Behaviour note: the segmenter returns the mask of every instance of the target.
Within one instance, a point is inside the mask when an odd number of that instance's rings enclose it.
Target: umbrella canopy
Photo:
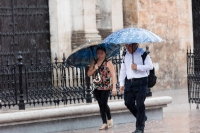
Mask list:
[[[117,45],[109,43],[101,43],[101,41],[88,41],[90,42],[80,45],[79,47],[72,51],[72,53],[70,55],[67,59],[67,65],[69,65],[79,67],[85,66],[89,65],[92,61],[97,59],[96,53],[96,49],[99,47],[104,47],[106,50],[106,58],[110,58],[110,57],[118,55],[120,52],[120,45]]]
[[[159,42],[163,41],[160,37],[150,31],[149,31],[145,29],[139,28],[135,28],[131,27],[133,28],[127,28],[119,30],[115,32],[114,32],[108,36],[108,37],[103,40],[102,43],[110,43],[119,44],[123,44],[140,43],[138,44],[147,43]]]

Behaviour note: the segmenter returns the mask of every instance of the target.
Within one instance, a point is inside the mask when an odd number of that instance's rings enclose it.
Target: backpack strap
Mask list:
[[[149,54],[146,52],[144,52],[141,56],[143,60],[143,66],[144,64],[144,60],[145,62],[146,56]],[[149,75],[155,75],[155,70],[153,66],[153,69],[149,71]]]
[[[126,47],[124,47],[122,55],[122,61],[123,59],[122,63],[126,63],[125,62],[124,59],[125,61],[125,56],[127,52],[125,48]]]
[[[148,54],[149,53],[145,52],[141,55],[143,62],[143,66],[144,64],[144,60],[145,62],[146,57]]]
[[[98,68],[96,74],[95,72],[95,76],[96,76],[98,72],[100,75],[100,71],[99,70],[101,66],[102,66],[105,61],[107,61],[107,59],[104,59],[100,66]],[[97,63],[98,59],[96,61],[95,59],[95,64],[94,65]]]

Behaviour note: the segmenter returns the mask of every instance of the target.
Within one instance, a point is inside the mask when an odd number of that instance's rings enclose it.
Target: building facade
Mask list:
[[[158,90],[163,89],[171,89],[186,88],[187,86],[186,54],[188,46],[193,46],[192,12],[192,5],[191,0],[49,0],[50,24],[50,30],[51,40],[50,45],[52,58],[56,52],[61,61],[63,53],[68,56],[74,48],[83,43],[88,41],[88,39],[93,40],[101,40],[111,33],[119,29],[132,26],[147,29],[160,36],[165,41],[160,43],[148,44],[150,48],[150,53],[156,72],[158,78],[156,86],[152,89]],[[140,45],[145,48],[146,45]]]

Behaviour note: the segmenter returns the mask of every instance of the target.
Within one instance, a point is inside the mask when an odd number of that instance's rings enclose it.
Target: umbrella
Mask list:
[[[125,28],[117,31],[111,34],[102,41],[102,43],[113,43],[118,45],[119,44],[125,44],[140,43],[138,44],[147,43],[159,42],[163,41],[160,37],[148,30],[140,28],[136,28],[132,27],[130,28]],[[132,58],[132,62],[134,63],[134,58]]]
[[[133,28],[127,28],[119,30],[111,34],[102,41],[102,43],[110,43],[119,44],[123,44],[140,43],[138,44],[147,43],[159,42],[163,41],[160,37],[150,31],[149,31],[145,29],[140,28],[136,28],[132,27]]]
[[[81,45],[74,50],[72,52],[68,58],[67,59],[67,65],[69,65],[79,67],[85,66],[89,65],[92,61],[97,59],[96,53],[96,49],[99,47],[104,47],[106,50],[106,58],[111,58],[109,57],[116,56],[120,51],[120,45],[117,45],[109,43],[101,43],[101,41],[90,41],[86,43]]]

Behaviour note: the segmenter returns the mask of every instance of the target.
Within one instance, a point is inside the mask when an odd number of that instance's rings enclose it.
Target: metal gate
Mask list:
[[[17,55],[17,52],[20,51],[22,52],[23,60],[23,62],[30,62],[31,58],[35,58],[39,55],[39,56],[43,57],[42,60],[46,59],[48,57],[50,58],[50,43],[49,20],[49,15],[48,0],[1,0],[0,3],[0,60],[0,64],[2,64],[9,61],[11,63],[15,63],[17,60],[14,55]],[[36,62],[38,62],[37,59]]]
[[[195,51],[188,50],[187,53],[187,72],[188,88],[188,97],[189,103],[196,103],[198,105],[200,102],[200,53],[198,51],[200,50],[193,50]]]
[[[195,103],[197,104],[197,108],[199,108],[198,105],[200,102],[200,20],[199,22],[200,14],[200,1],[198,0],[192,0],[192,6],[193,24],[193,38],[194,46],[193,50],[187,50],[187,71],[188,89],[188,97],[189,103]]]
[[[22,96],[27,96],[26,91],[27,84],[26,84],[21,80],[26,78],[26,73],[25,69],[25,64],[32,64],[30,65],[46,63],[50,61],[50,42],[49,19],[49,15],[48,0],[0,0],[0,67],[0,99],[3,105],[0,106],[6,106],[17,105],[22,106],[18,103],[24,102]],[[33,71],[33,73],[41,74],[43,72]],[[51,74],[50,70],[45,73]],[[21,51],[19,56],[18,53],[19,51]],[[23,109],[23,107],[20,108]]]
[[[39,106],[55,104],[55,105],[64,104],[78,103],[82,102],[87,103],[92,103],[94,97],[91,88],[91,79],[87,76],[87,72],[90,67],[75,67],[67,65],[65,56],[63,54],[62,62],[58,62],[58,58],[56,57],[54,62],[48,62],[36,64],[31,63],[29,64],[23,64],[22,59],[23,57],[20,52],[17,57],[17,63],[9,65],[0,65],[0,76],[1,74],[0,83],[0,107],[10,107],[18,105],[20,110],[25,109],[26,105],[39,105]],[[119,78],[119,74],[120,66],[122,59],[120,55],[111,59],[115,67],[117,80]],[[110,99],[120,99],[124,96],[118,92],[117,96],[110,95]],[[119,83],[117,83],[117,87],[119,90]]]

